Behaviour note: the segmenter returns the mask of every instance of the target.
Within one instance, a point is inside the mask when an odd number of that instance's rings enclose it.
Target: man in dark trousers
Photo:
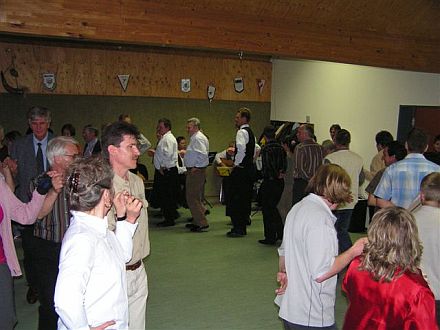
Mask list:
[[[253,161],[255,153],[255,137],[249,125],[251,117],[251,111],[247,108],[240,108],[235,115],[235,124],[238,129],[236,136],[235,146],[234,167],[231,173],[231,182],[230,215],[233,227],[226,235],[231,238],[242,237],[246,235],[246,226],[248,221],[251,208],[252,191],[255,173]]]
[[[10,157],[16,163],[16,167],[11,169],[15,176],[16,187],[15,194],[22,202],[28,203],[31,197],[30,190],[31,180],[47,170],[49,166],[46,155],[46,151],[47,145],[52,136],[49,130],[51,119],[51,113],[47,108],[34,106],[29,109],[27,115],[28,123],[32,133],[25,136],[17,140],[12,144],[10,152]],[[25,273],[29,288],[26,296],[28,303],[33,304],[37,301],[38,297],[36,289],[37,285],[37,277],[33,257],[35,249],[34,245],[35,241],[34,233],[34,225],[24,226],[22,233],[22,243],[24,254],[24,265]]]
[[[263,132],[266,143],[261,150],[263,179],[260,189],[264,227],[264,233],[265,239],[259,240],[259,243],[267,245],[274,245],[277,240],[282,240],[283,234],[283,225],[281,216],[277,208],[277,206],[284,188],[284,183],[283,176],[286,172],[287,164],[286,153],[282,146],[275,139],[275,128],[272,126],[266,126]]]

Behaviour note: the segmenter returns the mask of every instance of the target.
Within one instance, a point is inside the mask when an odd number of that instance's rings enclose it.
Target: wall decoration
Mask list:
[[[188,77],[187,79],[181,79],[181,91],[185,93],[187,93],[191,91],[191,81]]]
[[[234,79],[234,87],[236,92],[239,93],[243,92],[244,88],[244,81],[242,77],[238,77]]]
[[[213,99],[215,95],[216,88],[213,84],[209,84],[207,88],[207,95],[210,102],[212,102]]]
[[[125,92],[128,86],[129,78],[130,78],[130,74],[118,74],[117,76],[121,86],[124,91]]]
[[[261,95],[263,91],[263,89],[265,85],[265,79],[257,79],[257,85],[260,96]]]
[[[43,84],[44,88],[50,91],[54,91],[56,87],[56,75],[53,73],[44,73],[43,76]]]

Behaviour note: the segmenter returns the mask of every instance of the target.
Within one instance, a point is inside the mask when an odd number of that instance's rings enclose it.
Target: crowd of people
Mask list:
[[[264,236],[258,243],[275,247],[280,242],[278,280],[280,284],[275,301],[280,307],[279,315],[286,329],[336,329],[334,311],[338,273],[346,272],[342,286],[350,301],[343,329],[434,329],[439,325],[440,291],[439,243],[440,221],[440,168],[437,157],[440,152],[440,136],[435,137],[433,152],[427,153],[428,137],[419,129],[412,129],[404,142],[395,141],[389,132],[381,131],[376,136],[377,155],[373,158],[369,170],[365,170],[363,158],[350,149],[351,133],[336,123],[330,127],[330,139],[318,145],[312,124],[300,124],[280,139],[276,127],[267,125],[259,140],[251,129],[251,110],[241,107],[235,114],[236,137],[226,149],[210,160],[209,141],[198,118],[189,118],[186,123],[188,138],[173,136],[171,120],[159,118],[156,129],[157,145],[153,145],[132,123],[129,115],[121,114],[117,120],[102,127],[102,135],[94,125],[83,126],[84,147],[75,139],[76,129],[70,124],[63,125],[60,137],[50,131],[51,115],[49,109],[34,106],[28,112],[29,133],[21,137],[18,132],[5,133],[0,126],[0,191],[0,309],[1,329],[12,329],[16,323],[12,278],[22,275],[14,245],[14,237],[20,235],[24,254],[23,264],[28,285],[27,300],[30,304],[39,301],[38,329],[145,329],[148,283],[144,260],[150,254],[148,204],[160,209],[163,219],[157,227],[173,227],[180,216],[178,207],[188,207],[192,217],[186,227],[191,233],[209,232],[208,210],[205,206],[206,171],[212,160],[219,169],[223,167],[222,200],[232,225],[226,238],[244,238],[247,234],[257,179],[258,200],[263,214]],[[365,181],[370,181],[366,190],[372,218],[366,236],[352,243],[348,228]],[[153,190],[147,201],[144,183],[148,178],[146,167],[137,161],[143,152],[151,156],[154,169]]]

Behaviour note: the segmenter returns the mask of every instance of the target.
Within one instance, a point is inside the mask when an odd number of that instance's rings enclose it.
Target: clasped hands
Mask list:
[[[133,224],[135,223],[141,212],[143,206],[143,202],[139,199],[134,197],[135,196],[130,195],[128,191],[124,190],[124,191],[119,192],[114,196],[113,203],[115,207],[116,211],[116,217],[121,218],[126,217],[126,221],[127,221]]]

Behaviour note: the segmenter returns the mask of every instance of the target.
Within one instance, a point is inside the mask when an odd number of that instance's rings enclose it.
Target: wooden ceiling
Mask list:
[[[440,73],[440,0],[434,0],[263,0],[64,0],[0,0],[0,34],[10,36],[45,38],[60,40],[77,40],[118,44],[193,49],[235,54],[242,51],[245,57],[252,54],[283,58],[314,59],[417,71]]]

